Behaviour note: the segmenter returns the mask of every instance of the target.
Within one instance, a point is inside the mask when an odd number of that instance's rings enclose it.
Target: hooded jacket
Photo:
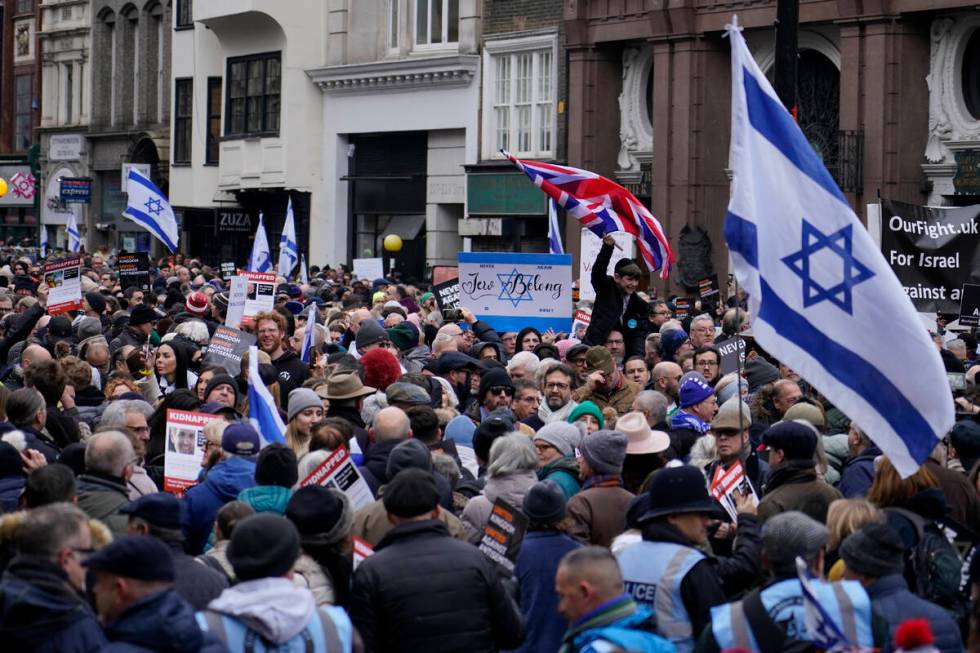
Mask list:
[[[287,350],[278,358],[272,361],[272,365],[277,369],[281,403],[283,411],[288,409],[288,396],[291,391],[302,386],[309,376],[309,368],[307,363],[303,362],[293,350]]]
[[[538,481],[535,471],[524,471],[487,479],[484,489],[482,494],[474,497],[467,503],[462,515],[462,522],[467,534],[467,539],[473,543],[478,543],[482,537],[484,528],[492,511],[493,504],[498,498],[505,501],[516,509],[520,509],[525,495]]]
[[[116,621],[106,627],[105,632],[111,643],[102,649],[102,653],[142,653],[146,652],[177,653],[220,653],[226,650],[212,635],[203,633],[197,623],[192,607],[171,588],[144,597],[128,607]]]
[[[106,639],[92,611],[85,600],[69,585],[64,571],[52,562],[38,556],[23,555],[14,558],[0,582],[0,639],[3,643],[3,650],[13,653],[94,653],[106,645]]]
[[[207,539],[211,532],[217,512],[224,504],[236,499],[241,491],[254,486],[255,461],[247,458],[233,456],[218,464],[209,471],[203,482],[189,489],[183,500],[185,509],[182,513],[183,530],[185,538],[185,549],[190,555],[202,554]]]

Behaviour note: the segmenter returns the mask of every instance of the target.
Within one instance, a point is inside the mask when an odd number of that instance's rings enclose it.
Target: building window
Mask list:
[[[459,0],[414,0],[415,4],[416,46],[438,46],[451,45],[458,42],[459,22]]]
[[[964,51],[962,73],[962,83],[963,95],[967,110],[974,119],[980,120],[980,27],[973,32]]]
[[[15,7],[15,14],[34,14],[34,0],[17,0]]]
[[[193,80],[189,78],[175,80],[174,140],[173,159],[174,164],[191,164],[191,150],[193,103]]]
[[[402,0],[389,0],[388,7],[388,23],[387,27],[388,35],[388,50],[397,50],[399,46],[399,4]]]
[[[278,135],[280,118],[281,52],[228,59],[228,75],[226,136],[238,136],[253,134]]]
[[[499,150],[507,150],[516,155],[539,157],[554,157],[555,103],[555,71],[553,46],[541,49],[521,49],[517,51],[499,51],[504,45],[495,46],[488,44],[489,58],[484,97],[488,99],[485,108],[485,131],[484,142],[490,146],[484,154],[488,159],[498,155]],[[552,42],[550,35],[546,40]]]
[[[14,76],[15,95],[14,112],[14,128],[15,140],[14,147],[15,151],[25,151],[32,145],[32,113],[33,91],[33,74],[24,74]]]
[[[193,26],[192,10],[193,0],[177,0],[176,5],[176,22],[175,26],[178,28],[185,28]]]
[[[207,81],[207,126],[205,165],[215,165],[219,163],[221,128],[221,109],[222,87],[222,77],[209,77]]]

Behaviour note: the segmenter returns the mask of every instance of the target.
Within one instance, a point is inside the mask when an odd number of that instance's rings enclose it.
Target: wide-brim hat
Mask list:
[[[338,400],[351,399],[376,393],[377,389],[369,386],[365,386],[356,372],[341,372],[331,375],[327,380],[327,398],[330,400]]]
[[[648,491],[649,501],[647,510],[639,519],[643,522],[673,514],[698,513],[716,515],[722,512],[720,505],[712,498],[708,492],[704,475],[698,468],[688,465],[675,467],[667,467],[656,472],[651,479]]]
[[[651,429],[643,413],[633,411],[622,416],[616,423],[616,429],[626,434],[628,439],[626,455],[639,455],[661,453],[670,447],[670,439],[668,434],[662,431],[655,431]]]

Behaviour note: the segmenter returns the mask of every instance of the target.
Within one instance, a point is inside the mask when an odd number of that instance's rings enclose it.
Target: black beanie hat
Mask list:
[[[387,512],[399,517],[408,519],[422,515],[435,510],[439,502],[439,494],[433,474],[427,471],[412,468],[403,470],[386,486],[382,499]]]
[[[295,526],[286,518],[276,514],[266,512],[250,516],[236,525],[227,549],[227,557],[240,581],[247,581],[270,577],[281,577],[291,570],[300,554],[300,537]]]
[[[214,375],[206,386],[204,396],[206,402],[208,401],[208,397],[214,389],[221,385],[227,385],[231,387],[235,394],[235,407],[239,404],[241,400],[239,387],[236,381],[231,375],[220,373]]]
[[[84,297],[86,302],[88,303],[92,310],[101,315],[105,311],[107,303],[104,297],[99,292],[86,292]]]
[[[350,532],[353,522],[354,512],[350,501],[344,493],[338,490],[318,485],[310,485],[299,488],[293,495],[286,506],[285,515],[297,528],[304,542],[313,543],[334,544],[340,541]]]
[[[478,394],[478,399],[482,402],[490,388],[497,386],[503,386],[508,387],[513,391],[514,385],[512,380],[504,368],[496,368],[484,372],[481,376]]]
[[[256,484],[262,486],[278,486],[286,488],[290,488],[298,482],[298,464],[296,454],[288,447],[281,444],[270,444],[261,450],[256,460],[255,475]]]

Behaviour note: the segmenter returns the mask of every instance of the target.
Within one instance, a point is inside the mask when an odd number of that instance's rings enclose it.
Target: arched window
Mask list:
[[[144,10],[144,31],[140,45],[146,69],[140,79],[141,87],[141,95],[144,99],[145,111],[140,113],[142,119],[151,124],[163,123],[164,93],[165,82],[163,75],[166,68],[164,60],[164,9],[158,2],[150,2]]]
[[[968,112],[975,120],[980,120],[980,28],[974,30],[964,51],[962,71],[962,86],[964,101]]]
[[[135,6],[129,4],[120,10],[119,30],[120,34],[117,38],[117,60],[119,64],[119,83],[114,85],[119,91],[121,98],[121,110],[119,118],[119,125],[135,125],[138,121],[139,104],[137,94],[143,64],[137,46],[140,40],[139,27],[139,13]]]
[[[110,8],[104,8],[96,14],[93,37],[93,98],[103,98],[105,101],[93,102],[93,123],[100,125],[115,125],[118,118],[118,102],[116,54],[117,16]]]

